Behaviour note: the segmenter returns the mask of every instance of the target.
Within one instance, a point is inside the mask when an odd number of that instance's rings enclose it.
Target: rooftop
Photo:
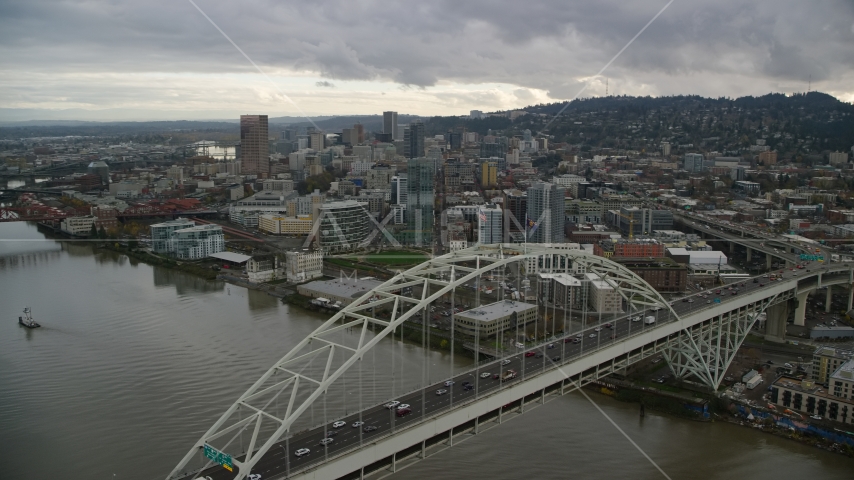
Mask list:
[[[234,252],[222,251],[208,256],[226,261],[240,264],[245,262],[249,260],[252,256],[235,253]]]
[[[512,313],[519,313],[527,311],[531,309],[536,309],[537,305],[509,300],[505,300],[474,308],[457,314],[456,317],[464,317],[468,319],[484,322],[490,321],[510,315]]]
[[[850,382],[854,381],[854,360],[849,360],[842,364],[829,378],[834,379]]]
[[[303,285],[303,288],[328,295],[355,299],[382,284],[382,282],[369,277],[356,280],[348,279],[340,279],[320,281],[313,281]]]

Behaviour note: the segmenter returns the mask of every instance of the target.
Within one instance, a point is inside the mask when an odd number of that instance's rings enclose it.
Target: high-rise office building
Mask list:
[[[243,173],[248,174],[260,175],[269,173],[269,151],[268,128],[268,115],[241,115],[240,120],[241,150],[241,169]]]
[[[539,243],[563,243],[565,238],[564,227],[565,223],[564,206],[565,189],[550,183],[538,182],[527,189],[527,214],[529,227],[527,227],[528,235],[528,242]]]
[[[392,135],[392,139],[398,138],[398,126],[397,119],[398,115],[397,112],[391,111],[384,111],[383,114],[383,133]]]
[[[406,209],[407,227],[404,242],[415,245],[428,245],[432,242],[434,207],[434,165],[432,161],[425,158],[415,158],[408,161],[407,176],[407,204]]]
[[[704,168],[704,158],[702,154],[692,153],[688,153],[684,155],[684,170],[691,172],[702,172]]]
[[[504,242],[509,243],[520,243],[524,242],[525,228],[527,209],[527,196],[526,192],[518,190],[504,190]]]
[[[309,137],[310,137],[310,148],[318,151],[322,151],[325,147],[325,134],[322,132],[312,132]]]
[[[404,156],[409,159],[423,157],[425,153],[425,126],[421,121],[417,120],[409,125],[404,131]]]
[[[478,244],[487,244],[502,243],[502,211],[501,207],[495,204],[481,205],[478,209]]]
[[[481,164],[481,169],[480,182],[482,188],[492,188],[497,187],[497,177],[498,167],[497,162],[483,161]]]

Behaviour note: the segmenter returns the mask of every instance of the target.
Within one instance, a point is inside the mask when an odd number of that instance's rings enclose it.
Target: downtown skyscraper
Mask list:
[[[240,120],[241,154],[241,171],[246,174],[254,174],[260,177],[268,175],[270,170],[269,159],[268,115],[241,115]]]
[[[565,224],[564,207],[565,188],[553,184],[544,182],[538,182],[527,189],[527,222],[528,242],[537,243],[564,243],[565,236],[564,229]]]
[[[434,163],[426,158],[417,158],[408,160],[407,175],[407,197],[406,216],[407,226],[403,243],[420,246],[431,245],[433,234],[434,204],[435,200],[434,181]]]
[[[398,138],[398,113],[393,111],[384,111],[383,114],[383,133],[392,135],[391,137],[393,140]]]
[[[404,131],[404,156],[409,159],[419,158],[425,156],[425,126],[421,121],[417,120],[409,125]]]

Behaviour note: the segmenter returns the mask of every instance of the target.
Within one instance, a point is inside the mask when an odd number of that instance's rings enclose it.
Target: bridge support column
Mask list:
[[[424,441],[422,441],[421,450],[421,458],[424,459],[426,458],[426,440]]]
[[[751,248],[747,247],[746,250],[746,259],[749,263],[752,259],[752,252],[753,252]]]
[[[832,297],[832,286],[828,285],[826,288],[827,290],[826,294],[825,309],[825,313],[829,313],[831,311]]]
[[[773,258],[771,255],[771,254],[766,253],[766,269],[770,270],[772,267]]]
[[[734,253],[735,252],[736,244],[733,242],[729,242],[729,245],[730,253]]]
[[[392,470],[391,468],[392,473],[396,472],[396,453],[392,455]]]
[[[541,404],[544,404],[545,402],[545,394],[546,392],[544,388],[541,392]]]
[[[854,284],[850,285],[849,286],[849,295],[847,307],[848,307],[846,311],[847,312],[851,311],[854,306]]]
[[[808,295],[809,292],[805,292],[798,295],[797,298],[798,305],[795,311],[794,320],[794,325],[799,326],[805,326],[805,317]]]
[[[786,323],[788,316],[788,302],[783,302],[778,304],[768,307],[766,311],[767,318],[766,321],[766,326],[765,339],[781,343],[785,341],[786,327]]]
[[[479,418],[478,416],[475,420],[474,433],[476,436],[479,432]]]

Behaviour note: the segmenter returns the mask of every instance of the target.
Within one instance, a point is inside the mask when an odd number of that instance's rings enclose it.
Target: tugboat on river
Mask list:
[[[31,310],[28,306],[23,310],[24,316],[19,316],[19,324],[25,327],[32,329],[41,327],[41,325],[33,320],[31,314]]]

